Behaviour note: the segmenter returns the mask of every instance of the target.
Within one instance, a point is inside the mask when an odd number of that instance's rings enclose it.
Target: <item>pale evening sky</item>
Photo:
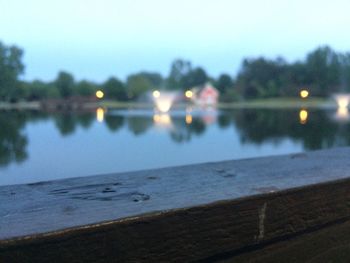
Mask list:
[[[235,75],[244,57],[254,57],[262,55],[273,58],[280,55],[291,61],[303,58],[306,53],[320,45],[328,44],[338,51],[350,51],[349,27],[350,23],[350,1],[346,0],[323,1],[317,0],[272,0],[268,1],[246,0],[108,0],[0,0],[0,40],[6,44],[16,44],[25,50],[24,60],[26,67],[24,78],[30,80],[35,78],[50,80],[55,78],[59,70],[63,69],[72,73],[79,79],[87,79],[100,82],[112,75],[124,79],[129,74],[143,70],[160,72],[164,75],[169,72],[170,63],[176,58],[183,58],[191,60],[193,64],[202,66],[214,77],[223,72]]]

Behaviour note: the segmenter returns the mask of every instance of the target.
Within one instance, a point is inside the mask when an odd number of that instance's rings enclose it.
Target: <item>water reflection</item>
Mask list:
[[[62,114],[58,114],[54,117],[55,119],[55,123],[57,128],[61,134],[61,135],[66,136],[75,132],[76,127],[77,123],[74,116],[69,114],[65,114],[61,115]]]
[[[336,120],[341,122],[345,122],[349,121],[349,111],[347,107],[338,107],[337,111],[335,115],[335,118]]]
[[[307,123],[308,115],[308,111],[304,109],[302,109],[301,111],[300,109],[299,115],[300,123],[303,125]]]
[[[105,117],[105,123],[108,128],[111,132],[115,132],[117,131],[124,126],[125,122],[125,120],[124,116],[112,115],[108,115],[108,113]]]
[[[186,124],[191,124],[193,120],[193,118],[191,114],[186,114],[185,120],[186,122]]]
[[[349,120],[349,115],[348,108],[350,101],[350,94],[335,94],[334,96],[335,102],[336,100],[338,107],[336,115],[335,113],[335,118],[337,121],[346,122]]]
[[[335,93],[334,98],[336,101],[339,109],[340,108],[347,108],[350,103],[350,94],[336,94]]]
[[[172,126],[172,121],[170,115],[166,113],[162,113],[160,114],[154,114],[153,119],[155,125],[158,126],[167,128],[171,128]]]
[[[303,146],[304,150],[310,150],[350,145],[350,123],[342,121],[349,118],[348,110],[338,109],[335,115],[334,111],[312,110],[258,110],[252,109],[225,111],[207,110],[198,110],[190,109],[174,111],[170,113],[155,113],[151,110],[131,112],[127,110],[113,111],[106,112],[102,107],[90,112],[68,113],[45,113],[34,111],[0,111],[0,166],[6,166],[12,163],[21,163],[29,157],[28,148],[32,139],[26,134],[26,126],[35,123],[52,123],[61,137],[73,136],[80,129],[87,130],[93,137],[97,131],[93,123],[102,123],[108,132],[117,136],[126,136],[118,132],[122,130],[135,137],[141,137],[148,131],[155,133],[159,128],[167,133],[172,142],[179,144],[189,143],[193,138],[203,136],[209,129],[216,129],[220,132],[232,130],[232,136],[238,136],[241,145],[249,144],[258,145],[266,144],[277,145],[283,140],[288,139]]]
[[[304,150],[310,150],[326,148],[338,146],[336,138],[338,136],[345,136],[338,133],[341,124],[333,120],[329,116],[328,112],[319,110],[311,110],[307,114],[313,117],[308,117],[306,125],[300,125],[300,111],[290,110],[243,110],[232,113],[234,125],[238,128],[242,143],[250,143],[257,144],[270,143],[277,144],[284,139],[288,138],[292,140],[296,143],[302,143]],[[347,139],[347,144],[350,144],[350,135]]]
[[[6,114],[0,114],[0,165],[3,166],[8,164],[12,162],[19,163],[24,161],[28,156],[26,149],[28,142],[28,140],[23,131],[26,120],[25,116],[23,114],[16,112],[9,112]]]
[[[152,116],[140,116],[134,115],[136,116],[130,115],[132,116],[126,116],[126,120],[127,126],[129,131],[131,131],[133,135],[138,136],[143,134],[149,129],[153,126],[153,120]]]
[[[98,122],[103,122],[104,120],[105,110],[102,108],[100,107],[96,109],[96,118]]]

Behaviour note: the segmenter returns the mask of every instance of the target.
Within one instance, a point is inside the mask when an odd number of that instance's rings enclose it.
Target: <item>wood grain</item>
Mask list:
[[[350,215],[350,148],[340,148],[331,150],[291,155],[195,165],[131,173],[95,176],[32,184],[0,187],[0,262],[170,262],[200,261],[211,262],[231,258],[248,250],[254,249],[347,221]]]

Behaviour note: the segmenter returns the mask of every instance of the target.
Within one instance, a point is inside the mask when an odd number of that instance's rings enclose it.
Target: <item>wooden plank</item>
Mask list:
[[[150,262],[196,260],[217,260],[227,255],[231,256],[245,248],[267,243],[324,227],[326,225],[348,220],[350,213],[350,194],[348,190],[350,186],[350,147],[330,150],[282,156],[204,164],[129,173],[78,178],[24,185],[0,187],[0,262],[15,259],[19,262],[43,262],[54,259],[68,260],[72,262],[113,262],[117,259],[121,261]]]
[[[221,263],[244,263],[248,262],[261,263],[275,263],[273,262],[279,263],[312,262],[316,263],[323,262],[329,262],[346,263],[350,262],[350,221],[347,222],[336,224],[313,232],[300,235],[283,241],[270,244],[259,249],[246,251],[238,255],[217,261]]]

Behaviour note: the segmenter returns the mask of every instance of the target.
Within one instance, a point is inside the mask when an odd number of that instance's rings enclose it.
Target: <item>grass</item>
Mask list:
[[[270,98],[268,99],[262,99],[245,101],[228,103],[219,103],[217,108],[224,109],[252,108],[333,108],[337,107],[336,103],[332,100],[320,98],[309,98],[304,100],[296,98]],[[152,108],[154,107],[152,103],[123,102],[111,101],[103,101],[98,104],[102,107],[113,108]],[[186,107],[186,104],[179,104],[175,107],[182,108]]]
[[[336,108],[337,106],[335,102],[329,99],[317,98],[309,98],[304,100],[297,98],[270,98],[268,99],[261,99],[228,103],[219,103],[217,108],[224,109],[254,108]],[[86,108],[104,107],[107,108],[136,108],[149,109],[154,107],[153,103],[137,102],[124,102],[107,100],[103,100],[95,103],[86,103]],[[29,109],[40,109],[40,102],[21,102],[13,104],[5,102],[0,102],[0,109],[18,109],[22,110]],[[178,104],[175,108],[185,108],[188,104]]]
[[[294,98],[270,98],[266,99],[261,99],[229,103],[220,103],[218,107],[226,109],[235,108],[330,108],[337,107],[336,103],[332,100],[320,98],[310,98],[306,99]]]
[[[0,111],[1,109],[8,110],[12,109],[27,110],[40,109],[40,103],[36,101],[34,102],[25,102],[23,101],[15,103],[1,102],[0,100]]]

